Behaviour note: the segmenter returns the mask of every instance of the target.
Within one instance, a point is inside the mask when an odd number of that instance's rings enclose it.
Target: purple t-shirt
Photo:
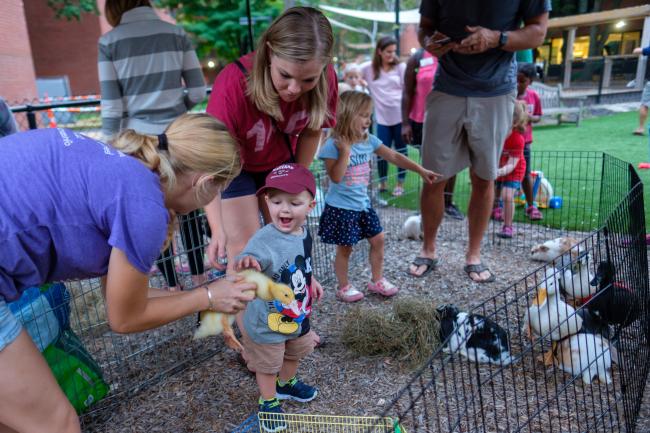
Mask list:
[[[136,159],[126,155],[105,144],[66,129],[41,129],[13,135],[0,139],[0,299],[15,300],[25,288],[49,281],[102,276],[106,274],[112,246],[123,250],[132,266],[146,274],[160,252],[167,233],[168,216],[158,176]]]

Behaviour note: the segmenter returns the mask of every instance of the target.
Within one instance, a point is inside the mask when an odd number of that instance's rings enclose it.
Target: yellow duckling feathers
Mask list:
[[[283,304],[287,305],[294,301],[295,297],[292,289],[288,285],[276,283],[261,272],[249,269],[239,272],[246,282],[254,283],[257,287],[256,292],[256,296],[261,299],[267,301],[277,300]],[[204,311],[200,313],[200,324],[194,334],[194,339],[198,339],[210,336],[220,334],[225,331],[232,334],[232,325],[235,316],[211,311]]]

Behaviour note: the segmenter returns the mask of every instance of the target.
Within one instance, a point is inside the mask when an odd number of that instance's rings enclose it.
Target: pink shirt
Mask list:
[[[255,105],[246,94],[246,78],[241,70],[233,63],[223,69],[215,80],[206,110],[210,114],[224,123],[231,134],[236,138],[240,145],[240,153],[244,169],[253,172],[259,172],[271,170],[291,158],[283,135],[275,129],[269,116],[259,111]],[[284,120],[278,123],[278,128],[290,136],[293,154],[295,154],[298,136],[306,127],[310,119],[308,109],[301,100],[288,103],[280,99],[280,107]],[[338,90],[336,74],[331,63],[327,67],[328,91],[328,108],[332,116],[336,116],[336,109]],[[250,53],[240,58],[240,61],[247,71],[251,71],[254,53]],[[329,128],[335,126],[335,117],[323,122],[322,128]]]
[[[426,105],[426,98],[432,89],[436,71],[438,66],[438,59],[426,50],[416,67],[417,72],[415,94],[413,98],[411,110],[408,117],[415,122],[423,123]]]
[[[367,82],[374,105],[376,121],[380,125],[391,126],[401,123],[401,107],[402,95],[404,84],[404,73],[406,66],[404,63],[400,63],[388,72],[381,70],[379,77],[375,80],[371,62],[362,67],[362,76]]]
[[[540,98],[537,92],[529,87],[528,87],[523,95],[517,97],[517,99],[525,101],[528,115],[533,115],[538,116],[542,115],[542,108]],[[532,130],[532,124],[529,122],[526,126],[525,131],[523,135],[525,143],[528,144],[532,143],[533,139]]]

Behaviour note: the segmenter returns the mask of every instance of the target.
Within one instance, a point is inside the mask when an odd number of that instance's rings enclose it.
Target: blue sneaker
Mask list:
[[[314,399],[318,395],[318,390],[314,387],[310,386],[299,380],[295,376],[288,381],[285,385],[281,386],[277,380],[276,383],[276,397],[281,400],[285,399],[289,399],[301,402],[308,402]]]
[[[287,425],[281,405],[280,401],[276,398],[269,400],[260,400],[259,405],[259,413],[258,415],[260,426],[264,431],[272,433],[281,431],[286,429]]]

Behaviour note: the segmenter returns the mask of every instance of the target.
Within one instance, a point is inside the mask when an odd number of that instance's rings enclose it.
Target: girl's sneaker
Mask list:
[[[380,280],[375,283],[371,282],[368,283],[368,290],[371,292],[377,293],[387,297],[391,297],[398,293],[399,288],[387,280],[383,276]]]
[[[392,196],[397,197],[399,197],[403,195],[404,194],[404,190],[402,186],[397,185],[393,190],[392,195]]]
[[[502,228],[501,232],[497,233],[497,237],[504,238],[508,239],[513,237],[513,230],[512,226],[508,226],[504,225]]]
[[[341,301],[350,303],[359,301],[364,298],[364,294],[356,289],[350,284],[349,284],[337,290],[336,297]]]
[[[492,212],[491,219],[497,221],[503,221],[503,208],[499,207],[495,207]]]
[[[526,213],[530,220],[536,221],[544,219],[543,218],[543,216],[536,206],[532,205],[526,209]]]

